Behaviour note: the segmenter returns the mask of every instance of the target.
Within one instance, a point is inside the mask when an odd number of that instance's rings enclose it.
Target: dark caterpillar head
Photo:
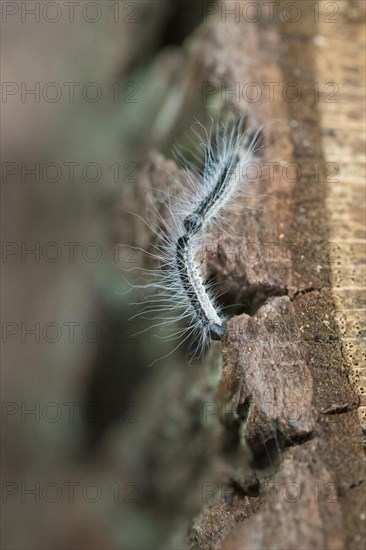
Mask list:
[[[222,340],[222,339],[224,335],[224,329],[222,326],[215,324],[210,324],[209,329],[209,335],[212,340],[216,340],[217,341]]]

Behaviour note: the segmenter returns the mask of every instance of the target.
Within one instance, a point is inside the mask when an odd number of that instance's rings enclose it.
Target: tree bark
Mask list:
[[[245,83],[257,83],[256,89],[268,91],[244,107],[257,126],[271,124],[263,163],[275,163],[274,173],[254,187],[259,197],[250,200],[261,209],[259,213],[229,219],[229,224],[238,228],[238,239],[219,239],[219,259],[212,259],[212,267],[230,292],[231,286],[244,282],[249,303],[261,292],[268,299],[250,316],[244,314],[230,319],[223,347],[224,363],[217,399],[231,409],[236,420],[236,451],[248,444],[252,455],[251,464],[260,482],[257,496],[252,496],[240,482],[243,471],[234,468],[231,474],[238,499],[228,507],[220,500],[196,519],[191,531],[192,548],[359,548],[363,547],[365,474],[360,420],[364,429],[364,370],[361,366],[364,349],[364,249],[364,202],[362,188],[364,180],[364,116],[362,98],[364,94],[364,10],[360,3],[321,3],[319,17],[314,17],[313,6],[301,2],[302,15],[294,22],[258,18],[254,24],[245,21],[236,26],[229,17],[218,18],[205,45],[203,58],[212,82],[223,80],[227,89],[245,93]],[[289,166],[298,167],[297,177],[290,176]],[[273,470],[269,476],[262,466],[267,462]],[[249,249],[250,245],[256,261],[250,261]],[[327,11],[332,8],[337,15],[332,18]],[[286,3],[277,6],[280,14]]]

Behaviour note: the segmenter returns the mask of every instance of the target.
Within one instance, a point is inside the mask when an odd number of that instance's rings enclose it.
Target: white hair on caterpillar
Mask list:
[[[178,340],[178,344],[166,357],[170,355],[187,340],[191,339],[191,358],[201,356],[210,340],[219,340],[223,337],[226,318],[218,302],[213,283],[206,276],[206,267],[202,253],[203,246],[209,232],[222,222],[228,209],[238,196],[246,192],[247,182],[244,175],[257,150],[261,131],[252,132],[245,129],[246,118],[240,117],[226,124],[221,121],[216,123],[212,120],[210,132],[198,122],[193,131],[199,139],[199,150],[193,153],[194,158],[199,159],[198,152],[203,152],[203,167],[201,172],[188,161],[181,150],[175,148],[176,157],[184,170],[185,177],[178,196],[165,195],[164,200],[156,198],[152,203],[152,207],[159,220],[159,227],[152,227],[147,220],[143,220],[157,237],[157,243],[152,245],[152,252],[144,252],[154,258],[157,265],[155,269],[132,268],[133,271],[139,269],[147,279],[146,283],[133,285],[133,288],[151,290],[153,294],[149,293],[143,301],[141,311],[130,319],[145,317],[152,318],[157,321],[139,334],[155,327],[165,327],[163,339]],[[169,213],[166,219],[159,211],[161,204],[166,205]],[[182,321],[186,324],[177,330],[176,325]]]

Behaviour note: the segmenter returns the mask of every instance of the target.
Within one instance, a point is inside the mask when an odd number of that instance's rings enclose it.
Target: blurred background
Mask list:
[[[172,349],[150,335],[134,336],[144,326],[128,320],[136,311],[131,294],[125,295],[126,285],[120,269],[138,266],[141,259],[131,245],[148,245],[148,231],[129,211],[145,216],[146,180],[151,180],[151,165],[156,166],[152,178],[168,180],[156,167],[174,169],[172,162],[165,167],[163,156],[147,164],[148,155],[154,149],[171,156],[172,146],[179,132],[190,127],[193,114],[202,115],[206,108],[201,99],[199,56],[188,53],[186,39],[206,21],[213,3],[187,0],[107,1],[95,2],[1,2],[3,246],[2,336],[3,352],[2,388],[3,548],[173,548],[185,547],[189,523],[202,504],[202,487],[192,481],[199,478],[212,484],[205,455],[210,451],[198,429],[202,419],[201,396],[211,386],[210,378],[202,375],[201,365],[187,368],[182,351],[150,368],[149,364]]]

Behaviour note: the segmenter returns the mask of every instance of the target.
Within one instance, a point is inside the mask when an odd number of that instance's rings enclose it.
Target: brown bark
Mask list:
[[[239,240],[227,239],[217,244],[224,252],[211,264],[229,290],[243,280],[250,301],[260,291],[265,295],[277,294],[282,297],[270,298],[250,317],[244,314],[229,321],[223,346],[224,366],[217,398],[228,403],[237,419],[238,444],[248,444],[253,455],[252,464],[261,478],[260,507],[229,533],[222,526],[220,543],[210,524],[219,522],[217,509],[198,517],[192,529],[192,547],[255,548],[361,548],[364,525],[364,467],[359,419],[364,410],[360,363],[364,343],[360,317],[364,318],[364,305],[360,292],[364,293],[363,271],[357,250],[364,244],[364,228],[360,224],[365,209],[360,187],[363,176],[364,117],[361,99],[364,79],[364,13],[350,20],[346,11],[339,10],[345,3],[334,4],[339,11],[337,23],[325,24],[326,6],[322,3],[319,23],[315,24],[310,6],[303,3],[300,21],[232,25],[218,21],[206,43],[204,59],[212,80],[223,78],[218,68],[226,66],[225,82],[230,90],[236,83],[275,82],[278,90],[284,90],[290,82],[295,82],[302,95],[294,102],[279,93],[273,103],[267,95],[248,107],[248,111],[257,124],[275,121],[269,130],[268,145],[264,154],[265,161],[294,162],[301,167],[301,174],[293,185],[285,179],[283,170],[276,170],[272,181],[263,181],[258,190],[267,194],[254,202],[263,208],[259,214],[237,216],[228,222],[238,228]],[[280,448],[288,448],[278,460],[275,475],[268,480],[257,469],[272,443],[272,455],[281,454]],[[250,243],[255,244],[254,255],[260,250],[259,260],[251,263],[240,254],[225,254],[225,250],[241,250]],[[322,92],[319,98],[313,95],[315,83],[337,92],[333,98]],[[318,181],[314,179],[313,168],[325,167]],[[337,168],[337,179],[329,179],[327,170]],[[289,246],[293,252],[292,261],[285,261]],[[268,253],[269,243],[273,244],[274,256]],[[273,484],[273,491],[269,496],[267,483]],[[294,488],[293,496],[285,492]]]

